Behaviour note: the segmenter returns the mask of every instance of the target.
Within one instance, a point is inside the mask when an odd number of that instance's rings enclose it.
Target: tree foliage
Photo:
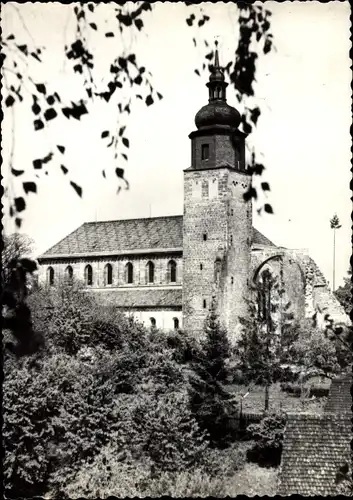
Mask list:
[[[21,7],[12,4],[7,8],[14,9],[27,35],[11,33],[1,39],[5,112],[11,111],[13,130],[13,141],[10,154],[9,165],[13,178],[27,178],[22,181],[22,193],[10,193],[6,187],[6,194],[12,196],[9,214],[20,228],[29,193],[37,193],[37,179],[41,173],[49,174],[48,165],[56,161],[64,175],[69,177],[69,184],[80,197],[84,189],[76,183],[66,159],[66,145],[60,143],[50,147],[43,157],[32,159],[33,173],[16,169],[14,165],[15,141],[14,118],[17,107],[25,107],[31,111],[33,129],[41,135],[52,127],[52,123],[61,120],[80,120],[92,114],[93,104],[97,99],[111,108],[114,104],[118,112],[116,130],[104,124],[97,140],[102,141],[112,154],[111,168],[118,178],[118,193],[122,187],[128,188],[129,184],[125,174],[125,165],[128,160],[129,141],[126,118],[131,112],[135,103],[141,99],[149,107],[163,97],[154,85],[151,73],[137,57],[132,48],[127,49],[121,44],[114,44],[119,53],[108,64],[103,80],[96,70],[99,56],[93,47],[105,43],[114,43],[117,37],[129,34],[136,38],[144,32],[147,19],[157,6],[148,2],[123,2],[112,5],[79,2],[70,7],[72,17],[75,23],[75,32],[72,40],[63,47],[63,58],[69,62],[69,70],[82,80],[81,95],[71,100],[62,95],[55,81],[44,82],[37,78],[38,68],[44,67],[49,56],[46,47],[37,47],[21,13]],[[223,66],[240,102],[255,95],[256,65],[260,54],[267,54],[272,50],[273,44],[270,22],[271,12],[262,6],[249,3],[238,3],[239,36],[233,59]],[[205,52],[202,68],[194,70],[199,75],[212,65],[213,51],[208,40],[202,38],[202,27],[211,20],[202,4],[187,1],[190,11],[185,23],[193,30],[193,42],[195,47],[201,47]],[[242,126],[245,133],[249,133],[257,125],[261,112],[260,108],[245,105],[245,111],[242,117]],[[250,169],[254,174],[262,174],[265,167],[257,161],[252,150]],[[257,198],[256,189],[252,187],[246,194],[247,198]],[[107,31],[103,23],[95,21],[101,16],[112,27]],[[262,190],[269,191],[268,183],[263,183]],[[270,213],[272,209],[267,203],[263,209]],[[108,166],[100,172],[105,179]],[[124,97],[128,88],[128,98]],[[91,34],[95,41],[91,42]]]
[[[193,412],[201,428],[209,434],[211,442],[215,445],[220,446],[228,444],[234,432],[234,419],[236,411],[236,404],[225,384],[228,374],[227,365],[231,355],[230,345],[228,340],[226,331],[220,326],[215,309],[214,300],[205,326],[205,337],[200,343],[200,350],[197,358],[192,361],[193,374],[190,379],[190,401]]]
[[[264,466],[277,466],[280,464],[281,458],[284,431],[286,419],[286,416],[283,412],[278,414],[271,414],[262,419],[259,424],[252,424],[248,426],[247,430],[249,437],[255,441],[253,446],[248,451],[247,456],[250,461],[258,463]]]
[[[336,297],[345,310],[346,314],[350,315],[352,310],[352,283],[351,279],[352,273],[349,268],[348,276],[344,278],[344,284],[337,288],[334,292]]]
[[[136,471],[136,467],[142,467],[136,491],[148,491],[152,487],[169,489],[171,481],[181,474],[202,474],[207,484],[209,471],[217,466],[220,457],[210,458],[210,442],[190,401],[189,382],[192,364],[173,355],[180,347],[171,345],[167,337],[156,331],[147,330],[143,326],[88,297],[87,292],[75,282],[51,290],[38,288],[30,294],[34,330],[46,329],[46,346],[34,356],[17,359],[10,353],[5,356],[5,372],[3,409],[4,423],[3,432],[5,452],[4,471],[6,495],[10,497],[50,495],[57,498],[64,498],[81,477],[83,482],[87,471],[97,471],[81,490],[95,486],[100,491],[114,486],[113,470]],[[212,384],[215,367],[220,365],[217,358],[226,356],[227,349],[209,349],[209,341],[202,352],[214,357],[206,364],[206,356],[201,360],[210,373],[206,380]],[[208,393],[204,408],[211,401],[213,416],[221,416],[226,404],[218,387]],[[114,461],[107,463],[105,457],[110,446],[115,452]],[[123,483],[127,492],[132,491],[127,483]]]
[[[238,363],[238,367],[247,383],[252,382],[263,384],[270,384],[286,376],[286,371],[281,366],[290,360],[290,347],[298,335],[297,329],[289,301],[283,308],[281,304],[284,290],[276,277],[275,278],[266,268],[257,283],[252,297],[248,304],[248,316],[240,319],[242,327],[242,332],[235,348],[235,353]]]

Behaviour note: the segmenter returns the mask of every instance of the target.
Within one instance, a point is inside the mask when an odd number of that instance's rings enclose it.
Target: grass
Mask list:
[[[250,463],[246,463],[243,469],[236,472],[229,482],[227,489],[227,495],[234,497],[238,495],[254,496],[256,495],[263,496],[267,495],[272,496],[276,495],[278,474],[279,468],[263,468],[255,464]]]
[[[289,394],[281,390],[279,382],[276,384],[272,384],[270,388],[269,402],[270,410],[277,411],[282,410],[292,412],[304,412],[322,413],[327,397],[315,398],[306,398],[302,399],[291,394]],[[264,410],[265,394],[265,390],[264,386],[254,386],[246,397],[242,400],[242,408],[244,412],[261,412]],[[244,385],[235,385],[235,384],[230,387],[232,393],[239,395],[238,401],[247,392],[248,387]]]

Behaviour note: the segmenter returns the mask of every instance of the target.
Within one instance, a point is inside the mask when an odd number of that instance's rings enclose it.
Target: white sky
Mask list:
[[[187,26],[185,19],[192,11],[182,3],[157,3],[144,20],[146,30],[135,38],[105,38],[91,32],[90,42],[99,59],[98,70],[103,76],[115,56],[121,54],[121,44],[132,47],[140,64],[152,72],[154,86],[165,98],[148,108],[138,100],[128,120],[129,164],[115,164],[99,134],[120,118],[113,100],[108,106],[97,103],[89,116],[85,115],[80,122],[63,119],[53,121],[50,133],[33,132],[31,116],[22,105],[15,113],[15,168],[28,170],[27,180],[32,180],[32,159],[43,156],[56,144],[64,144],[67,148],[65,164],[73,174],[64,177],[56,161],[48,165],[49,175],[41,178],[38,194],[30,197],[22,230],[35,240],[37,251],[41,253],[86,221],[183,214],[183,169],[190,166],[190,141],[187,135],[195,128],[194,117],[199,108],[207,103],[206,75],[198,78],[193,69],[202,66],[204,51],[193,48],[192,38],[199,32]],[[254,209],[254,225],[276,244],[290,248],[307,248],[328,279],[332,278],[333,233],[328,222],[336,211],[343,227],[336,234],[336,286],[340,284],[349,266],[351,229],[350,170],[351,78],[349,52],[349,2],[268,2],[265,7],[272,11],[272,29],[276,51],[261,58],[258,66],[256,93],[262,112],[257,129],[249,138],[267,167],[262,180],[270,182],[271,190],[268,198],[276,214],[258,216]],[[81,83],[80,76],[71,74],[64,56],[64,45],[73,41],[74,22],[70,14],[73,5],[28,3],[16,4],[36,44],[47,46],[45,65],[37,65],[36,79],[71,100],[80,95]],[[230,60],[237,43],[236,5],[220,2],[216,4],[203,3],[204,11],[212,18],[200,32],[200,42],[205,38],[212,41],[215,35],[219,39],[221,63]],[[15,9],[9,4],[3,5],[2,28],[5,36],[14,31],[25,44],[29,38]],[[11,144],[11,115],[6,109],[3,124],[3,174],[6,178],[7,159]],[[116,166],[124,167],[132,189],[116,194],[117,183],[113,173]],[[101,4],[94,20],[100,28],[109,5]],[[71,179],[84,187],[83,199],[79,198],[68,184]],[[14,231],[14,223],[5,215],[3,221],[6,233]],[[228,86],[228,103],[238,107],[233,90]],[[111,172],[106,181],[100,176],[103,168]],[[102,30],[110,31],[108,22]],[[18,195],[22,188],[14,186]]]

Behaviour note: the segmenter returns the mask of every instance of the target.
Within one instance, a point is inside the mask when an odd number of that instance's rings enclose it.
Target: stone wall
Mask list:
[[[183,272],[182,267],[183,263],[180,255],[171,254],[159,256],[155,255],[143,256],[117,257],[93,259],[87,258],[83,259],[47,260],[41,263],[39,270],[39,282],[43,284],[47,282],[47,271],[49,267],[53,268],[55,282],[64,280],[65,276],[65,271],[69,265],[73,268],[73,274],[75,279],[84,281],[84,272],[85,268],[88,264],[92,266],[93,274],[93,281],[92,288],[130,286],[152,286],[148,283],[147,264],[150,261],[154,263],[155,268],[153,285],[167,285],[171,284],[168,279],[168,261],[173,260],[177,263],[176,281],[175,285],[180,285],[182,282],[182,276]],[[104,285],[104,269],[107,263],[111,264],[113,269],[112,285]],[[134,271],[132,284],[127,284],[125,280],[125,267],[128,262],[132,262]]]
[[[184,328],[198,335],[203,331],[204,323],[209,311],[213,294],[217,297],[220,318],[232,338],[238,322],[238,316],[245,314],[248,275],[249,277],[251,223],[251,204],[243,202],[243,194],[247,189],[250,178],[245,174],[227,167],[207,170],[191,170],[184,173],[183,263],[183,300]],[[221,253],[220,274],[218,278],[216,260]]]

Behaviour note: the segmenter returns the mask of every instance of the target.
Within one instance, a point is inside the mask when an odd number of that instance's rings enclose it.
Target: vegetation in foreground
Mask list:
[[[225,332],[220,328],[213,308],[206,326],[204,340],[196,341],[180,331],[167,334],[151,330],[110,308],[99,305],[87,295],[78,282],[49,289],[35,287],[26,299],[32,313],[33,329],[47,341],[42,349],[28,357],[15,357],[11,351],[4,350],[4,366],[3,431],[5,452],[4,465],[4,481],[7,497],[49,496],[60,498],[122,496],[234,496],[238,494],[274,494],[277,471],[275,467],[280,463],[285,416],[280,413],[268,414],[260,423],[247,426],[246,441],[240,440],[237,420],[239,396],[232,392],[230,382],[234,373],[230,363],[232,352]],[[304,366],[319,365],[332,372],[347,361],[336,348],[323,350],[318,340],[318,357],[304,361]],[[296,352],[303,352],[298,334]],[[281,372],[282,381],[288,383],[285,372]],[[253,356],[254,351],[249,344],[249,351]]]

